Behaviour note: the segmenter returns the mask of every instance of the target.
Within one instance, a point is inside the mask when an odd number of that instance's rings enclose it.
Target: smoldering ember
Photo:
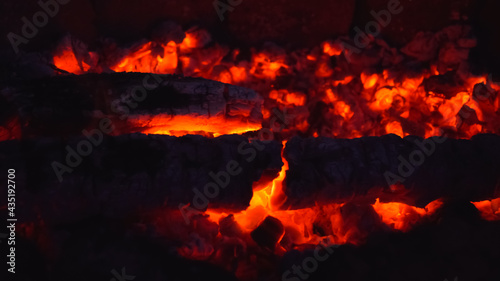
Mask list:
[[[128,280],[237,280],[241,281],[308,280],[389,280],[393,281],[500,280],[500,31],[497,13],[500,2],[468,0],[267,1],[223,0],[210,1],[48,0],[25,2],[7,0],[0,2],[0,28],[5,39],[0,42],[0,154],[1,178],[0,215],[5,226],[0,231],[0,250],[4,266],[0,280]]]

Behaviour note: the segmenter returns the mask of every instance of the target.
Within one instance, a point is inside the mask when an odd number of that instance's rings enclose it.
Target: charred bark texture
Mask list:
[[[417,137],[407,137],[402,139],[394,134],[380,137],[366,137],[355,139],[305,138],[295,137],[287,143],[284,154],[289,166],[284,183],[284,190],[288,198],[284,206],[286,208],[300,208],[312,206],[316,203],[344,202],[355,197],[372,200],[379,198],[383,201],[395,201],[422,207],[434,200],[441,198],[457,199],[471,201],[478,201],[495,198],[500,194],[500,137],[495,135],[478,135],[469,140],[437,138],[422,139]]]
[[[38,215],[48,221],[71,221],[97,214],[121,218],[141,210],[148,210],[160,207],[178,208],[180,204],[187,204],[199,211],[206,209],[205,200],[210,208],[220,208],[233,211],[246,209],[252,196],[252,184],[261,178],[262,173],[273,173],[277,176],[282,166],[281,155],[282,145],[278,142],[250,142],[244,137],[236,135],[222,136],[214,139],[191,135],[182,137],[155,135],[131,134],[114,137],[104,137],[98,146],[91,145],[89,155],[86,146],[92,142],[85,138],[75,138],[65,141],[49,138],[34,140],[8,141],[0,142],[0,166],[4,170],[16,169],[16,192],[18,217],[26,221],[35,220]],[[211,183],[207,193],[204,187]],[[7,205],[5,198],[0,205]],[[60,163],[55,169],[56,162]]]
[[[112,135],[117,135],[144,131],[158,125],[147,121],[159,116],[163,118],[160,125],[166,125],[170,122],[178,122],[171,117],[186,116],[205,119],[208,125],[212,119],[219,122],[231,121],[242,124],[260,124],[262,120],[261,107],[263,100],[257,93],[252,90],[200,78],[185,78],[176,76],[135,73],[115,73],[111,74],[92,74],[49,77],[31,81],[18,81],[5,86],[0,92],[16,116],[4,116],[2,120],[18,119],[23,137],[48,136],[81,135],[83,129],[96,128],[101,118],[110,118],[117,128]],[[224,134],[226,132],[212,132]]]

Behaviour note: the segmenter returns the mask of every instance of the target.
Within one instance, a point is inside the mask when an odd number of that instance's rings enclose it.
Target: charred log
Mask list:
[[[252,90],[199,78],[184,78],[176,76],[135,73],[115,73],[111,74],[93,74],[50,77],[31,81],[18,81],[5,86],[1,92],[17,116],[10,116],[10,118],[18,117],[23,137],[42,136],[81,135],[82,130],[96,128],[100,120],[107,117],[116,125],[112,135],[140,132],[154,133],[155,130],[172,131],[203,131],[209,133],[229,134],[237,126],[258,128],[262,120],[261,108],[262,98]],[[231,124],[217,127],[213,124]],[[196,122],[189,118],[196,118]]]
[[[115,137],[101,137],[101,143],[94,147],[87,138],[77,138],[64,141],[48,138],[37,140],[6,141],[0,143],[0,165],[4,170],[15,169],[19,217],[26,221],[34,219],[39,215],[48,221],[69,221],[95,214],[105,214],[111,217],[123,217],[138,211],[161,207],[178,208],[180,204],[186,204],[198,211],[202,211],[208,207],[232,210],[243,210],[248,206],[252,196],[252,183],[260,179],[264,172],[278,174],[282,166],[281,155],[281,144],[277,142],[249,142],[245,137],[234,135],[222,136],[214,139],[195,136],[176,137],[159,135],[132,134]]]
[[[478,201],[495,198],[500,194],[500,137],[493,135],[478,135],[469,140],[460,140],[435,137],[424,140],[417,137],[407,137],[402,139],[394,134],[380,137],[365,137],[356,139],[304,138],[295,137],[288,142],[283,153],[290,166],[284,181],[284,191],[287,197],[285,208],[299,208],[313,206],[318,203],[344,202],[355,197],[372,201],[377,198],[386,201],[402,202],[415,206],[423,207],[436,199],[448,198],[472,201]]]

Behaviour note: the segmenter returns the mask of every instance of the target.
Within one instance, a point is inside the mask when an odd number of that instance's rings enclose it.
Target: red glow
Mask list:
[[[393,228],[398,230],[407,231],[424,216],[429,214],[435,211],[442,203],[441,201],[435,201],[430,203],[424,208],[420,208],[411,206],[401,203],[394,202],[386,203],[380,203],[378,198],[376,202],[373,206],[375,210],[381,217],[383,222],[389,226]]]
[[[211,133],[215,136],[227,134],[239,134],[250,131],[259,130],[262,126],[259,124],[252,123],[239,119],[228,119],[223,116],[214,116],[210,117],[204,116],[178,115],[162,115],[146,116],[142,115],[140,116],[133,116],[129,117],[129,122],[133,127],[150,128],[141,131],[146,134],[164,134],[178,136],[190,134],[197,134],[198,132]]]
[[[288,128],[314,137],[323,136],[348,138],[394,134],[404,137],[415,133],[425,138],[441,135],[443,127],[454,132],[460,137],[469,138],[479,133],[496,133],[500,125],[500,96],[491,95],[487,100],[476,100],[473,95],[474,86],[479,83],[494,90],[500,90],[500,86],[484,75],[461,74],[462,84],[454,93],[446,95],[436,90],[427,90],[423,82],[445,70],[432,63],[429,68],[416,73],[408,73],[390,68],[376,72],[371,68],[352,70],[354,64],[349,66],[348,71],[342,67],[343,59],[343,47],[329,40],[311,50],[290,53],[271,47],[252,51],[245,60],[238,58],[241,52],[216,45],[207,45],[211,38],[206,31],[187,31],[181,44],[171,41],[166,44],[145,42],[125,50],[107,67],[116,72],[140,72],[170,74],[177,73],[189,76],[196,76],[251,88],[263,96],[265,100],[262,112],[265,119],[271,118],[273,108],[287,108],[294,114]],[[282,187],[287,168],[287,162],[276,179],[263,189],[255,190],[249,207],[244,211],[233,215],[236,222],[244,233],[248,234],[268,216],[278,218],[286,228],[285,238],[295,245],[306,243],[317,243],[326,237],[332,243],[360,243],[364,233],[342,210],[349,202],[296,210],[280,210],[285,198]],[[156,134],[183,135],[190,133],[212,135],[237,134],[260,129],[262,124],[255,124],[242,120],[229,120],[221,116],[178,116],[157,115],[153,116],[130,116],[132,126],[147,128],[144,133]],[[367,213],[374,212],[381,222],[394,230],[408,231],[426,216],[433,213],[443,203],[439,200],[432,202],[423,209],[397,202],[382,203],[378,201],[365,203]],[[63,49],[52,57],[57,68],[76,74],[86,73],[91,68],[77,57],[70,48]],[[500,220],[500,199],[473,203],[485,220]],[[201,259],[214,254],[214,249],[209,247],[194,251],[187,246],[180,250],[181,255]],[[465,107],[470,108],[477,116],[477,120],[461,126],[464,116],[459,113]],[[207,210],[206,213],[214,225],[229,214],[216,210]],[[320,234],[315,228],[321,228],[326,233]],[[322,120],[314,120],[320,114]],[[316,124],[308,124],[313,119]]]
[[[482,202],[472,202],[480,212],[482,217],[487,220],[491,221],[500,220],[500,198],[497,198],[497,199],[481,201]]]
[[[62,52],[57,55],[55,55],[53,59],[54,61],[54,65],[58,68],[74,74],[82,74],[89,70],[89,66],[82,62],[82,67],[79,66],[79,62],[76,57],[72,50],[68,49],[63,49]]]

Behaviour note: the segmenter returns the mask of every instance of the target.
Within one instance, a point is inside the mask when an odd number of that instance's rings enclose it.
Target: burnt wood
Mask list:
[[[432,201],[441,198],[447,198],[471,201],[478,201],[500,197],[500,135],[477,135],[468,140],[435,137],[424,140],[418,137],[409,137],[401,138],[395,135],[386,135],[381,137],[365,137],[354,139],[308,138],[294,137],[285,145],[284,156],[290,165],[284,183],[284,191],[288,199],[282,208],[300,208],[313,206],[317,203],[322,204],[337,202],[342,203],[352,199],[368,200],[372,202],[378,197],[383,201],[395,201],[423,207]],[[420,155],[424,156],[422,160],[418,160]]]
[[[201,78],[188,78],[172,75],[162,75],[138,73],[113,73],[107,74],[61,75],[32,80],[18,80],[0,86],[0,99],[6,100],[2,104],[10,110],[2,110],[9,116],[1,116],[3,121],[17,119],[21,130],[22,137],[51,136],[77,136],[82,134],[82,130],[96,128],[101,118],[110,118],[116,127],[112,135],[142,132],[155,126],[149,122],[153,117],[162,116],[166,124],[176,121],[170,118],[176,116],[188,116],[208,119],[208,123],[213,119],[242,122],[240,124],[261,124],[262,120],[261,108],[263,100],[255,91],[248,89]],[[140,120],[146,122],[134,122],[134,120]],[[13,135],[10,139],[17,138]]]
[[[101,143],[96,146],[92,145],[91,153],[80,154],[88,138],[72,138],[67,141],[51,138],[42,138],[35,140],[17,140],[0,142],[0,167],[4,170],[15,169],[17,218],[24,221],[34,220],[39,216],[47,221],[71,221],[97,214],[121,218],[142,210],[148,210],[164,207],[177,209],[183,203],[198,211],[203,211],[208,207],[236,211],[246,209],[252,197],[252,184],[262,178],[262,174],[273,174],[277,177],[282,165],[281,154],[282,144],[278,142],[249,142],[244,136],[230,135],[213,138],[190,135],[182,137],[176,137],[161,135],[146,135],[139,133],[114,137],[104,137]],[[7,205],[6,196],[0,200],[0,205]],[[204,191],[208,183],[212,185],[208,192]]]

